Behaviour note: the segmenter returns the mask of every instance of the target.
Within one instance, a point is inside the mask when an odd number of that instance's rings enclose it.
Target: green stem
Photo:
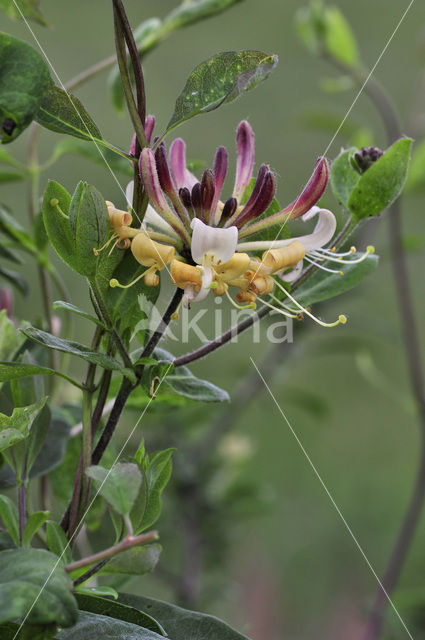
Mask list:
[[[23,535],[27,519],[27,509],[26,505],[27,491],[27,483],[26,479],[21,479],[18,488],[18,503],[19,525],[19,543],[21,547],[23,543]]]

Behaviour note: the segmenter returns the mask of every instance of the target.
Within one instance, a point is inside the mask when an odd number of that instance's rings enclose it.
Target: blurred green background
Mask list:
[[[299,340],[300,349],[287,365],[283,356],[281,366],[270,384],[276,398],[377,573],[382,573],[402,517],[416,471],[418,452],[418,427],[409,386],[388,254],[387,222],[385,216],[367,227],[365,245],[372,239],[382,259],[377,272],[354,291],[323,307],[322,315],[330,319],[342,312],[349,317],[348,325],[331,330],[308,326]],[[268,393],[259,386],[256,395],[239,404],[234,432],[251,438],[254,452],[245,467],[246,477],[263,487],[270,508],[243,522],[217,523],[232,531],[233,547],[219,599],[203,607],[223,617],[256,640],[358,638],[360,626],[378,584]],[[278,54],[281,63],[267,82],[235,103],[184,124],[177,134],[187,139],[189,159],[211,162],[217,144],[225,144],[233,156],[235,128],[240,119],[247,118],[255,129],[257,166],[267,161],[278,174],[278,198],[283,205],[294,199],[309,177],[316,159],[327,147],[337,125],[353,102],[357,88],[336,95],[320,91],[320,78],[336,76],[334,70],[305,51],[294,32],[294,15],[303,3],[293,0],[246,0],[224,14],[176,33],[145,59],[148,111],[155,114],[161,130],[171,115],[174,101],[192,67],[219,50],[254,48]],[[114,51],[110,4],[99,0],[66,2],[43,0],[42,7],[53,28],[31,26],[63,83],[83,69]],[[376,75],[393,98],[403,120],[405,133],[420,139],[425,132],[425,5],[416,1],[377,69]],[[407,0],[335,0],[356,32],[365,64],[373,65],[406,9]],[[250,330],[235,343],[192,366],[193,372],[235,393],[244,377],[253,373],[252,357],[259,366],[269,347],[263,330],[261,344],[254,344]],[[417,191],[404,199],[404,232],[408,241],[415,237],[416,250],[409,251],[409,265],[420,328],[423,335],[424,210],[425,194]],[[132,131],[126,117],[118,117],[110,104],[105,72],[77,92],[107,139],[126,149]],[[75,156],[64,156],[42,179],[55,178],[71,191],[81,178],[96,185],[106,198],[123,207],[123,197],[107,170]],[[425,521],[415,539],[395,600],[409,621],[412,613],[407,603],[417,600],[425,605]],[[384,132],[366,96],[361,97],[327,155],[331,160],[348,141],[347,133],[359,126],[373,131],[373,143],[385,148]],[[172,0],[127,0],[126,5],[134,27],[149,16],[163,16],[177,4]],[[28,299],[16,298],[16,316],[32,318],[42,310],[32,264],[24,269],[34,288]],[[26,194],[23,186],[1,185],[1,198],[26,225]],[[146,578],[130,588],[166,598],[171,594],[158,579]],[[79,281],[59,265],[78,305],[88,308],[88,298]],[[27,27],[0,16],[1,28],[34,44]],[[57,135],[43,130],[40,137],[40,156],[44,161],[57,141]],[[313,113],[330,115],[331,125],[320,130],[309,125]],[[389,611],[390,638],[407,637],[393,613]],[[25,160],[27,133],[7,149]],[[199,345],[195,335],[191,345],[164,344],[179,354]],[[210,406],[202,419],[218,420],[221,407]],[[212,313],[202,322],[207,334],[214,336]],[[78,324],[78,340],[89,341],[87,326]],[[149,443],[149,417],[140,426]],[[302,391],[314,395],[316,403],[303,402]],[[331,195],[326,196],[326,205],[339,210]]]

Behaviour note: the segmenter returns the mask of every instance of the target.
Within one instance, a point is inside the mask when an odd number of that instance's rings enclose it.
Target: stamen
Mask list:
[[[332,323],[327,323],[321,320],[315,316],[299,303],[275,278],[275,283],[296,306],[321,326],[331,328],[336,326],[340,324],[344,324],[348,321],[345,315],[339,315],[338,320]]]
[[[118,234],[114,233],[102,247],[98,249],[95,247],[93,247],[93,252],[96,256],[103,250],[107,248],[114,239],[118,238],[117,243],[119,239]]]
[[[240,310],[251,309],[251,310],[255,310],[257,305],[253,302],[246,305],[240,305],[235,301],[233,299],[230,295],[227,289],[224,292],[227,297],[233,306]]]
[[[334,273],[341,275],[344,275],[344,272],[339,270],[332,269],[324,266],[322,264],[311,259],[307,256],[305,256],[305,260],[318,268],[327,272]]]
[[[276,307],[262,298],[258,298],[259,301],[263,304],[267,306],[277,312],[286,317],[289,317],[295,319],[299,319],[299,314],[293,314]]]
[[[354,264],[362,262],[375,252],[375,246],[368,246],[366,250],[359,258],[351,260],[345,260],[341,257],[333,257],[331,253],[331,255],[324,256],[318,255],[317,249],[316,251],[307,252],[315,257],[319,257],[322,259],[345,264]]]
[[[111,288],[115,288],[117,287],[125,289],[129,288],[146,275],[151,272],[156,270],[156,266],[151,266],[153,267],[150,267],[141,274],[131,282],[130,283],[126,285],[122,285],[118,280],[114,278],[110,280],[109,284]]]
[[[340,257],[345,257],[351,255],[357,251],[355,246],[352,246],[349,251],[344,252],[340,253],[336,253],[336,249],[337,248],[333,247],[329,250],[321,248],[316,249],[315,252],[318,253],[322,253],[326,255],[328,255]]]
[[[62,210],[59,205],[59,200],[56,198],[52,198],[50,201],[50,206],[55,207],[58,212],[61,215],[68,220],[69,218],[69,216],[65,214]]]

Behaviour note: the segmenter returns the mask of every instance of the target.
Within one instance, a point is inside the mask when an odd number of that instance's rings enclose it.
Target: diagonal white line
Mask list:
[[[55,571],[73,539],[78,532],[80,525],[84,520],[101,490],[108,478],[112,470],[121,456],[127,445],[148,409],[155,396],[153,394],[134,426],[115,459],[111,467],[108,471],[104,479],[100,485],[94,496],[77,525],[75,530],[61,554],[58,558],[51,571],[47,577],[38,594],[22,621],[12,640],[16,640],[19,633],[37,602],[50,579]],[[170,364],[160,380],[156,389],[157,391],[173,365],[171,362]]]
[[[405,19],[415,0],[410,0],[410,2],[400,19],[393,32],[389,38],[379,56],[355,97],[352,103],[334,134],[323,153],[320,155],[325,156],[328,152],[361,96],[365,88],[375,71]],[[289,220],[294,209],[298,203],[308,182],[307,182],[302,189],[301,193],[295,201],[291,210],[283,222],[276,235],[267,253],[273,248],[273,245],[276,241]]]
[[[260,377],[273,401],[290,430],[293,436],[316,476],[344,525],[364,559],[369,568],[383,592],[410,639],[414,640],[404,621],[368,558],[366,554],[345,518],[317,469],[281,407],[252,357],[250,357],[251,362]]]

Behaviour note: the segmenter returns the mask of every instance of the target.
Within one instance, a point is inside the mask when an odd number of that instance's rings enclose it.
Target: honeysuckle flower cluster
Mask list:
[[[214,296],[226,296],[236,307],[256,309],[257,300],[290,317],[300,317],[305,313],[324,326],[334,326],[347,320],[342,314],[334,323],[325,323],[315,317],[290,294],[288,283],[294,282],[302,273],[304,261],[330,272],[343,273],[321,263],[352,263],[365,259],[374,249],[370,247],[359,257],[354,257],[355,249],[337,254],[331,244],[337,227],[333,212],[316,206],[326,188],[329,177],[329,168],[325,157],[319,158],[310,179],[301,194],[291,203],[277,213],[266,214],[275,196],[276,178],[268,165],[262,163],[253,182],[255,148],[253,130],[247,121],[242,121],[237,128],[236,141],[237,154],[235,179],[231,196],[224,199],[222,193],[228,169],[228,152],[222,145],[216,151],[212,169],[204,170],[200,180],[187,168],[185,142],[180,138],[173,141],[167,154],[165,143],[154,141],[154,149],[147,147],[142,150],[139,163],[141,180],[150,201],[142,226],[138,229],[131,226],[133,219],[129,212],[116,209],[113,203],[106,202],[113,234],[107,244],[115,239],[115,246],[122,249],[130,248],[135,259],[147,269],[133,283],[123,284],[114,279],[110,281],[111,286],[129,287],[143,277],[146,285],[157,286],[159,282],[158,272],[167,269],[173,284],[184,290],[182,302],[185,306],[202,301],[212,292]],[[278,239],[282,228],[290,221],[298,218],[304,221],[317,220],[313,232],[294,238]],[[146,136],[150,145],[154,125],[153,115],[146,118]],[[276,230],[276,240],[261,240],[261,232],[271,227]],[[127,200],[131,209],[133,184],[127,186]],[[286,305],[273,292],[278,291],[288,299]]]

